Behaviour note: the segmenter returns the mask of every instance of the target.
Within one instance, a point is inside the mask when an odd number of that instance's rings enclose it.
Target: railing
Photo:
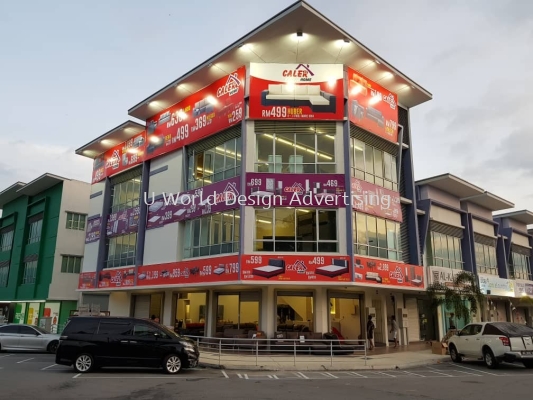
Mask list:
[[[291,365],[295,366],[299,363],[323,365],[326,359],[331,367],[335,364],[360,364],[367,365],[367,348],[365,340],[296,339],[239,338],[223,338],[192,336],[186,335],[197,343],[200,353],[200,359],[202,363],[221,366],[272,366]]]

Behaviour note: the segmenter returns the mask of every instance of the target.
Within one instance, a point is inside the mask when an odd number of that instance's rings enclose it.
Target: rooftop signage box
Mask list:
[[[478,277],[481,292],[486,295],[494,296],[511,297],[515,297],[515,286],[513,280],[503,279],[493,275],[479,274]]]
[[[378,136],[395,143],[398,143],[398,102],[397,95],[391,92],[357,72],[350,68],[347,68],[348,79],[348,98],[349,120],[358,126]]]
[[[290,64],[250,63],[249,119],[286,120],[344,120],[344,91],[343,82],[344,73],[342,64]]]

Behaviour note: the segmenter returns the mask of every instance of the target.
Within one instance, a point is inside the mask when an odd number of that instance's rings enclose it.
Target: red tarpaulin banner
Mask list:
[[[355,255],[354,258],[355,283],[374,285],[386,285],[420,290],[425,288],[424,267],[415,265],[405,264],[397,261],[369,258]]]

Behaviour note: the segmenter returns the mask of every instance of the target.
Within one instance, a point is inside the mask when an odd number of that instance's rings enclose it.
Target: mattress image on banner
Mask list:
[[[343,64],[262,64],[250,63],[250,72],[249,118],[254,119],[297,120],[319,119],[324,120],[344,120]]]

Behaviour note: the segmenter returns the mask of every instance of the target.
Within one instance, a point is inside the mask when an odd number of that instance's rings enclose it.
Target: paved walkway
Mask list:
[[[290,370],[327,371],[374,370],[381,370],[402,369],[442,363],[449,361],[449,356],[434,355],[428,345],[414,346],[403,346],[396,349],[392,348],[378,348],[372,351],[368,351],[366,356],[361,353],[345,356],[317,356],[301,354],[294,355],[282,354],[261,354],[231,353],[220,354],[214,350],[202,349],[200,359],[202,365],[230,370],[260,370],[279,371]]]

